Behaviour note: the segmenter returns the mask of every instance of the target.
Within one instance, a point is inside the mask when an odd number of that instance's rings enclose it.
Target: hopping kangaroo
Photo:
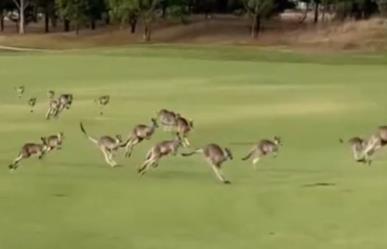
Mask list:
[[[73,95],[71,94],[63,94],[59,96],[58,100],[60,104],[60,109],[61,111],[65,109],[70,109],[71,106],[73,101]]]
[[[142,165],[142,166],[138,168],[138,173],[142,175],[144,175],[150,168],[151,167],[157,167],[160,159],[169,155],[176,155],[178,151],[179,148],[183,146],[181,138],[178,136],[173,140],[169,140],[161,142],[155,145],[151,148],[147,154],[146,159]]]
[[[60,106],[59,100],[55,99],[50,99],[49,103],[49,107],[47,112],[45,116],[46,119],[48,120],[54,117],[58,117]]]
[[[46,137],[42,137],[42,141],[47,145],[47,152],[49,152],[55,149],[58,150],[62,149],[62,147],[64,136],[63,132],[60,132],[57,134]]]
[[[47,151],[47,145],[45,139],[42,137],[41,139],[43,143],[42,144],[34,143],[27,143],[23,145],[20,152],[16,158],[14,159],[13,163],[9,165],[9,169],[12,170],[16,170],[18,167],[19,162],[24,159],[30,158],[32,156],[38,156],[39,160],[40,158],[41,160]]]
[[[182,138],[186,146],[189,146],[190,144],[190,143],[187,137],[189,132],[193,129],[193,121],[189,121],[186,119],[180,116],[176,118],[176,131],[178,135],[178,136]]]
[[[102,96],[101,96],[96,99],[95,100],[96,103],[101,106],[100,115],[103,115],[103,107],[107,105],[110,101],[110,96],[108,95],[104,95]]]
[[[366,161],[370,164],[372,163],[372,159],[370,158],[374,153],[383,147],[387,144],[387,126],[380,126],[375,134],[370,137],[367,141],[365,148],[363,152],[363,155]]]
[[[32,113],[34,110],[35,104],[36,106],[37,98],[35,97],[33,97],[28,100],[28,104],[31,108],[30,112]]]
[[[258,142],[258,144],[253,147],[250,151],[247,156],[241,159],[244,160],[249,160],[247,159],[253,158],[253,165],[256,170],[256,165],[260,160],[263,157],[274,153],[274,157],[276,157],[278,153],[279,149],[279,147],[281,144],[281,140],[279,137],[275,136],[272,140],[267,139],[263,139]]]
[[[54,98],[55,94],[53,91],[49,91],[48,96],[49,94],[49,106],[48,110],[46,114],[46,119],[48,120],[54,117],[54,118],[58,118],[59,114],[65,109],[70,109],[73,99],[73,95],[71,94],[64,94],[60,95],[57,99]]]
[[[131,135],[127,141],[126,147],[126,151],[125,156],[130,157],[132,153],[134,146],[138,144],[144,140],[145,139],[149,140],[151,138],[155,131],[158,126],[156,120],[152,118],[151,121],[151,125],[140,124],[136,126],[135,127],[132,131]]]
[[[351,148],[354,160],[357,162],[365,163],[367,162],[365,157],[363,153],[365,151],[367,144],[367,140],[363,139],[359,137],[352,137],[347,141]],[[339,139],[340,143],[344,143],[344,141],[343,139]]]
[[[117,165],[117,164],[113,159],[113,152],[117,151],[119,148],[124,147],[126,143],[124,143],[120,135],[116,135],[114,138],[110,136],[101,136],[101,137],[97,139],[88,135],[82,123],[80,123],[80,127],[83,134],[84,133],[90,141],[97,145],[100,151],[101,151],[104,156],[106,163],[107,163],[112,167],[118,166]]]
[[[180,117],[180,114],[175,113],[175,112],[164,109],[161,109],[157,114],[157,118],[156,118],[158,122],[163,128],[164,131],[169,131],[174,130],[172,129],[176,127],[176,122],[178,117]]]
[[[221,170],[222,166],[223,163],[229,160],[232,160],[233,158],[231,151],[227,148],[222,149],[219,145],[215,144],[209,144],[202,148],[201,148],[189,153],[182,153],[183,156],[190,156],[197,153],[202,153],[210,165],[216,176],[220,181],[226,184],[230,184],[231,182],[224,177]]]
[[[24,86],[20,86],[15,88],[16,90],[16,91],[18,98],[21,98],[25,91],[25,87]]]

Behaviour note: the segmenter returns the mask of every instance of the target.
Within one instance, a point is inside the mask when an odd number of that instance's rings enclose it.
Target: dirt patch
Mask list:
[[[352,21],[336,23],[332,21],[328,21],[315,25],[308,22],[300,24],[300,15],[287,13],[263,24],[263,31],[257,39],[252,40],[249,33],[249,20],[241,17],[216,15],[213,19],[206,20],[201,16],[193,16],[189,24],[185,25],[174,22],[160,21],[153,26],[153,43],[212,44],[243,45],[256,46],[267,46],[282,49],[313,51],[351,51],[355,50],[368,51],[378,51],[387,49],[387,20],[377,18],[365,21]],[[87,30],[82,30],[79,36],[72,32],[68,33],[59,32],[50,34],[30,33],[23,36],[7,33],[0,37],[0,43],[14,50],[18,47],[59,49],[84,48],[103,46],[118,46],[142,42],[142,32],[143,28],[140,23],[135,34],[130,34],[128,26],[121,29],[114,27],[100,28],[95,31]]]

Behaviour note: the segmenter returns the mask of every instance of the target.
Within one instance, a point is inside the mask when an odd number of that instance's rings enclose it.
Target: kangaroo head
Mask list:
[[[224,150],[226,155],[229,160],[233,160],[233,156],[231,150],[229,148],[225,148]]]
[[[59,132],[58,135],[57,135],[59,140],[63,140],[64,136],[64,133],[63,132]]]
[[[282,145],[281,138],[277,136],[275,136],[273,140],[276,145]]]

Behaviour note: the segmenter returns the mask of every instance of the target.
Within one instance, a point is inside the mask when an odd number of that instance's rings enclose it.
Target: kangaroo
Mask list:
[[[153,117],[151,120],[152,124],[150,125],[140,124],[136,126],[135,127],[132,131],[132,132],[129,138],[125,147],[126,147],[126,151],[125,156],[130,157],[132,153],[134,146],[138,144],[144,140],[145,139],[149,140],[151,138],[155,131],[158,126],[157,122]]]
[[[28,100],[28,104],[31,108],[30,112],[32,112],[30,113],[34,112],[34,108],[36,104],[37,100],[37,98],[35,97],[33,97]]]
[[[110,101],[110,96],[108,95],[104,95],[99,97],[95,100],[96,103],[101,106],[101,110],[100,115],[103,115],[102,107],[107,105]]]
[[[177,118],[180,117],[180,114],[178,114],[172,111],[170,111],[166,109],[162,109],[157,113],[157,117],[156,119],[161,126],[162,126],[164,131],[171,131],[176,125]]]
[[[201,148],[189,153],[182,153],[182,156],[190,156],[198,153],[202,153],[207,161],[210,165],[216,176],[219,180],[225,184],[231,184],[230,180],[225,179],[221,170],[223,163],[229,160],[233,160],[233,157],[231,151],[227,148],[222,149],[219,145],[215,144],[209,144]]]
[[[47,145],[44,138],[42,138],[42,144],[34,143],[27,143],[23,145],[18,155],[14,160],[9,166],[9,169],[13,171],[17,169],[20,161],[24,159],[30,158],[32,156],[36,155],[40,159],[42,159],[47,151]]]
[[[357,162],[365,163],[367,162],[365,156],[363,155],[363,151],[364,151],[367,145],[367,140],[363,139],[359,137],[352,137],[347,141],[351,148],[353,155],[354,160]],[[340,143],[344,143],[344,141],[343,139],[339,139]]]
[[[176,131],[179,136],[183,138],[184,143],[186,146],[190,146],[190,143],[187,137],[188,133],[193,129],[193,121],[189,121],[186,119],[180,116],[176,118]]]
[[[61,94],[57,99],[51,98],[53,99],[50,99],[48,112],[46,114],[46,119],[49,119],[53,117],[58,118],[59,114],[66,109],[70,109],[73,99],[73,95],[71,94]]]
[[[363,155],[365,159],[368,162],[369,166],[372,162],[372,161],[370,157],[377,151],[383,147],[387,144],[387,126],[382,126],[378,127],[377,132],[370,137],[367,141],[365,147],[363,151]]]
[[[253,166],[255,170],[256,168],[256,164],[260,161],[262,157],[272,154],[274,154],[274,157],[278,156],[277,155],[279,150],[279,146],[283,144],[281,144],[281,140],[279,137],[275,136],[272,140],[267,139],[263,139],[258,142],[250,151],[247,156],[241,159],[243,160],[247,160],[253,157]]]
[[[158,165],[160,159],[169,155],[176,155],[178,151],[179,148],[183,146],[181,138],[178,136],[173,140],[169,140],[161,142],[155,145],[151,148],[147,154],[146,159],[142,165],[142,166],[138,168],[138,173],[142,175],[143,175],[152,167],[156,168]]]
[[[60,150],[62,147],[64,136],[63,132],[62,132],[57,133],[57,134],[46,137],[42,137],[42,141],[47,145],[47,152],[49,152],[55,149],[58,150]]]
[[[58,100],[60,104],[60,111],[61,111],[65,109],[70,109],[71,106],[73,101],[73,95],[71,94],[63,94],[59,96]]]
[[[125,146],[127,144],[121,139],[123,138],[119,135],[114,136],[116,137],[107,136],[107,135],[101,137],[97,139],[88,135],[82,123],[80,123],[80,127],[83,134],[84,133],[90,141],[97,145],[100,151],[101,151],[104,156],[106,163],[107,163],[112,167],[118,166],[117,165],[117,164],[113,159],[113,152],[118,150],[120,148]]]
[[[59,113],[60,105],[60,104],[59,100],[52,98],[54,99],[50,99],[49,103],[49,107],[47,112],[45,116],[46,119],[48,120],[54,117],[57,118]]]
[[[23,95],[25,91],[25,87],[24,86],[20,86],[16,88],[15,88],[18,98],[20,99]]]

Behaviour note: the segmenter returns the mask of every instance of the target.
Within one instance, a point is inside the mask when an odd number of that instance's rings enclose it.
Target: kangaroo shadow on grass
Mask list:
[[[155,178],[163,180],[180,179],[187,179],[191,180],[202,179],[206,177],[206,174],[201,172],[195,172],[175,171],[162,171],[160,170],[159,172],[153,171],[155,172],[150,171],[146,173],[143,177]]]
[[[301,186],[307,188],[314,187],[331,187],[336,186],[336,183],[322,182],[316,182],[318,183],[305,184]]]

